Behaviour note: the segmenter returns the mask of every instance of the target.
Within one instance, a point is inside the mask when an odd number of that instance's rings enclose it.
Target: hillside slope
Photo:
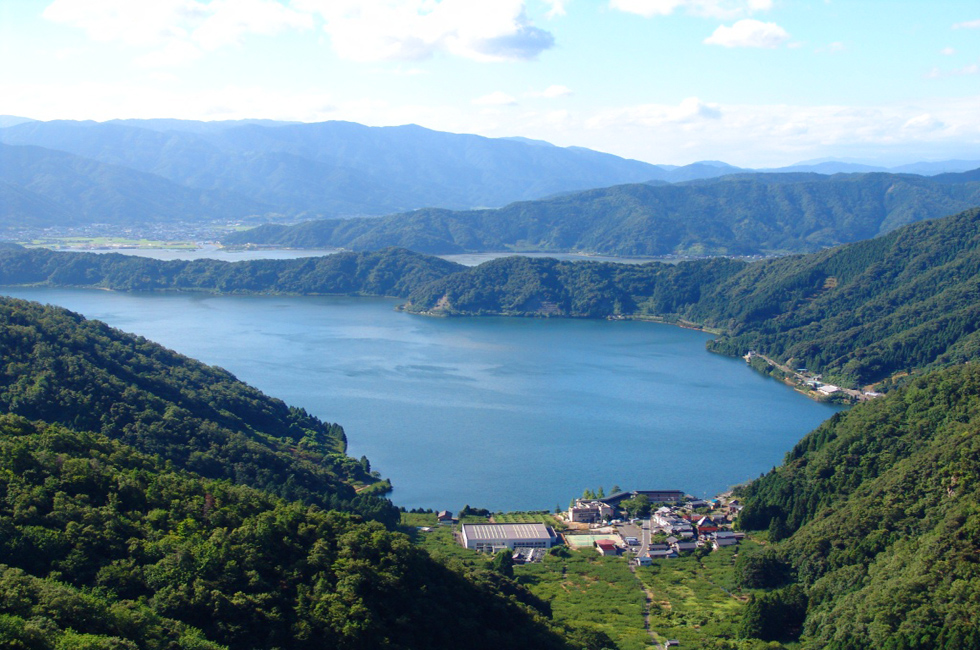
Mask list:
[[[980,357],[980,210],[974,209],[949,217],[909,225],[884,236],[807,255],[798,255],[751,263],[720,259],[664,264],[628,265],[510,257],[496,260],[435,281],[411,292],[405,308],[412,312],[442,315],[535,315],[589,317],[651,317],[701,324],[722,334],[708,349],[737,357],[753,350],[784,362],[822,372],[834,382],[856,386],[877,383],[908,372],[958,363]]]
[[[908,223],[955,213],[980,204],[980,181],[940,182],[920,176],[871,173],[828,177],[815,174],[752,174],[674,185],[634,184],[584,191],[543,200],[515,203],[496,210],[454,211],[427,209],[375,219],[323,220],[288,226],[269,225],[227,235],[223,242],[232,245],[254,244],[298,248],[343,247],[355,250],[374,250],[393,245],[431,254],[496,251],[583,252],[627,256],[700,255],[745,255],[815,251],[825,247],[876,237]]]
[[[377,480],[366,474],[360,463],[345,455],[346,439],[341,426],[327,423],[265,395],[220,368],[206,366],[139,337],[129,335],[66,310],[0,296],[0,356],[5,360],[0,370],[0,411],[98,432],[209,478],[223,479],[325,507],[354,511],[390,524],[397,520],[397,512],[387,499],[355,494],[354,482]]]
[[[788,454],[784,464],[742,490],[746,505],[739,521],[745,529],[767,528],[774,521],[791,535],[775,547],[788,563],[810,600],[803,629],[804,648],[842,650],[855,648],[975,648],[980,642],[980,620],[975,603],[980,596],[980,564],[977,560],[980,532],[980,365],[972,363],[925,375],[895,393],[839,414],[807,436]]]
[[[205,259],[189,261],[175,260],[165,261],[131,255],[55,252],[44,249],[0,249],[0,285],[33,285],[87,287],[127,291],[171,290],[222,293],[281,293],[311,295],[358,295],[404,297],[414,289],[434,280],[464,269],[463,265],[401,249],[391,249],[369,253],[339,253],[327,256],[285,260],[252,260],[233,262]]]
[[[0,414],[0,548],[6,566],[0,564],[0,643],[33,648],[228,648],[246,650],[272,648],[452,648],[463,634],[475,648],[515,647],[526,642],[542,648],[572,648],[548,622],[546,605],[512,582],[489,571],[456,571],[434,560],[403,535],[344,514],[279,499],[252,488],[202,478],[108,438]]]
[[[234,192],[191,188],[153,174],[104,163],[63,152],[34,146],[13,146],[0,143],[0,228],[15,229],[27,227],[76,226],[96,223],[117,225],[152,224],[225,220],[269,212],[268,206]]]

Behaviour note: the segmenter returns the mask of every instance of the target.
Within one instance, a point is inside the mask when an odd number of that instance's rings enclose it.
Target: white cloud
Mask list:
[[[965,66],[961,68],[945,71],[937,67],[933,67],[925,76],[928,78],[936,79],[963,76],[968,76],[980,74],[980,64],[973,63]]]
[[[902,129],[908,131],[934,131],[943,128],[945,124],[930,114],[926,113],[908,119],[902,126]]]
[[[509,61],[533,59],[554,45],[554,38],[550,32],[534,26],[527,17],[523,0],[495,0],[491,2],[476,2],[466,0],[294,0],[294,8],[320,15],[335,50],[342,58],[359,61],[394,60],[421,60],[440,52],[480,61]]]
[[[591,129],[615,128],[621,124],[630,124],[646,127],[659,127],[667,125],[699,127],[707,120],[718,120],[723,116],[720,105],[706,103],[695,97],[688,97],[677,105],[650,104],[603,111],[587,121],[586,126]]]
[[[514,105],[518,102],[514,97],[501,91],[497,91],[472,100],[471,103],[475,105],[494,106]]]
[[[314,27],[312,17],[287,8],[278,2],[270,0],[214,0],[207,6],[209,14],[205,20],[192,34],[193,39],[206,49],[212,50],[227,45],[240,43],[242,37],[247,34],[275,35],[287,30],[302,30]]]
[[[121,41],[130,45],[161,45],[175,38],[186,38],[189,34],[190,26],[203,20],[207,16],[206,5],[194,0],[162,0],[144,3],[127,0],[54,0],[43,12],[43,18],[83,29],[94,40],[106,42]]]
[[[954,48],[950,47],[946,47],[941,50],[940,49],[940,54],[944,55],[945,56],[951,56],[956,54],[956,50]]]
[[[773,0],[610,0],[610,8],[647,17],[671,15],[675,10],[683,10],[692,15],[721,19],[731,19],[761,11],[767,11],[772,8]]]
[[[565,6],[568,0],[544,0],[551,5],[551,9],[546,13],[546,17],[550,19],[566,15],[567,13]]]
[[[978,20],[974,20],[957,23],[952,26],[953,29],[980,29],[980,19],[976,19]]]
[[[161,48],[136,58],[133,62],[135,66],[143,68],[159,68],[179,66],[187,64],[199,58],[202,53],[200,49],[194,45],[185,41],[174,41]]]
[[[526,93],[530,96],[545,98],[556,98],[566,96],[572,94],[572,91],[567,86],[561,85],[552,85],[542,91]]]
[[[677,8],[684,5],[684,0],[611,0],[610,7],[624,12],[637,14],[648,18],[657,15],[669,15]]]
[[[735,47],[772,48],[778,47],[790,39],[790,35],[781,27],[773,22],[766,23],[752,19],[743,19],[735,23],[730,27],[722,25],[717,28],[712,35],[704,40],[705,44],[718,45],[731,48]]]
[[[897,160],[895,164],[929,159],[976,158],[980,149],[980,96],[877,106],[721,105],[693,97],[676,103],[612,107],[586,112],[575,110],[523,110],[501,105],[485,105],[476,111],[472,105],[393,104],[368,97],[345,100],[320,92],[271,93],[260,87],[221,86],[204,92],[182,92],[177,85],[153,83],[149,79],[139,84],[0,84],[4,113],[43,119],[94,119],[171,117],[185,119],[228,119],[261,118],[302,121],[345,120],[378,126],[414,123],[437,130],[494,137],[520,135],[549,141],[561,146],[578,145],[654,163],[682,164],[710,158],[744,166],[776,166],[826,156]]]
[[[238,43],[248,34],[273,35],[289,29],[310,29],[313,25],[312,17],[290,9],[274,0],[213,0],[209,2],[194,0],[154,0],[150,2],[134,2],[130,0],[55,0],[42,12],[45,19],[83,29],[92,40],[107,42],[118,41],[131,46],[159,48],[136,59],[137,66],[150,67],[185,64],[199,57],[202,50],[211,50]]]
[[[600,137],[606,151],[651,162],[683,163],[703,159],[718,159],[745,166],[784,165],[800,160],[828,156],[902,158],[902,163],[919,159],[935,159],[976,156],[980,146],[980,124],[975,117],[980,111],[979,97],[938,101],[931,104],[867,106],[711,105],[717,117],[709,119],[692,109],[701,101],[690,99],[678,105],[647,105],[605,110],[589,118],[577,136],[579,145],[597,147]],[[549,138],[547,134],[538,133],[533,136]],[[680,117],[686,113],[690,116],[686,121]]]

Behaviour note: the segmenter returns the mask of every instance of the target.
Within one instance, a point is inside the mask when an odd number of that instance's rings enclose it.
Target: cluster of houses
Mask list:
[[[605,499],[578,499],[570,506],[567,516],[569,522],[583,523],[593,527],[611,523],[618,524],[620,512],[616,506],[625,499],[644,494],[651,502],[668,504],[660,507],[651,514],[649,521],[641,524],[645,529],[648,525],[650,534],[660,539],[644,548],[638,539],[626,536],[621,544],[612,539],[600,539],[593,544],[600,555],[618,555],[628,550],[635,553],[633,561],[640,565],[647,565],[656,559],[677,557],[684,553],[693,551],[700,547],[717,549],[737,544],[744,535],[730,530],[730,522],[742,508],[735,498],[724,503],[716,499],[708,502],[685,495],[678,491],[639,491],[630,493],[621,493]],[[716,515],[699,514],[695,511],[709,507]]]
[[[637,565],[649,565],[654,559],[671,558],[703,548],[717,549],[737,544],[745,535],[731,530],[730,522],[742,508],[739,502],[733,498],[723,503],[716,498],[710,502],[692,498],[679,490],[621,492],[604,498],[578,499],[568,508],[567,519],[570,523],[585,524],[590,530],[623,523],[621,503],[642,494],[653,504],[663,504],[650,515],[649,520],[633,519],[634,524],[648,531],[657,541],[644,546],[636,537],[620,538],[616,532],[594,542],[594,546],[601,555],[620,555],[626,550]],[[542,523],[462,523],[458,529],[457,539],[463,547],[491,554],[506,549],[512,550],[515,563],[539,562],[550,548],[560,543],[561,538],[552,527]],[[437,514],[438,523],[446,525],[457,522],[451,512],[443,511]],[[714,515],[702,514],[707,507]]]

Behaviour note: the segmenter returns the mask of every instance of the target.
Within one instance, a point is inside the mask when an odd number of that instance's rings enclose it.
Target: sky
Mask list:
[[[758,168],[831,158],[894,166],[919,160],[980,159],[980,3],[973,0],[155,0],[0,0],[0,114],[42,119],[178,118],[199,120],[266,119],[311,122],[343,119],[377,127],[413,123],[441,131],[544,140],[560,146],[582,146],[652,163],[681,165],[705,159]]]

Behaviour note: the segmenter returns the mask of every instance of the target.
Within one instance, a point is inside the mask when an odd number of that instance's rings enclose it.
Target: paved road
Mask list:
[[[626,523],[617,526],[618,531],[622,537],[634,537],[640,540],[640,545],[628,547],[633,551],[638,554],[645,552],[648,549],[650,541],[650,531],[649,527],[641,528],[642,521],[635,524]]]

